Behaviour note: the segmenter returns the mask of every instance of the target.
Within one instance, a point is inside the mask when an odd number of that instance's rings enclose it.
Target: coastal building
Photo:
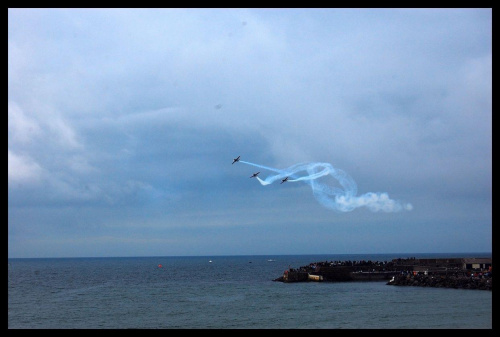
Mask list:
[[[479,269],[482,270],[489,269],[492,265],[492,259],[490,258],[465,258],[463,259],[462,260],[462,268],[466,270],[475,270]]]

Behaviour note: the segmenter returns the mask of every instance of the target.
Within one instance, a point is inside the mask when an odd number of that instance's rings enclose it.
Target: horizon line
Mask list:
[[[118,256],[67,256],[27,257],[8,257],[8,259],[89,259],[96,258],[94,259],[105,258],[161,258],[184,257],[238,257],[261,256],[307,256],[342,255],[406,255],[404,256],[413,255],[431,254],[442,255],[450,255],[457,254],[461,255],[468,254],[479,254],[483,255],[486,254],[493,255],[492,251],[485,251],[483,252],[419,252],[405,253],[401,252],[397,253],[308,253],[286,254],[224,254],[202,255],[140,255]]]

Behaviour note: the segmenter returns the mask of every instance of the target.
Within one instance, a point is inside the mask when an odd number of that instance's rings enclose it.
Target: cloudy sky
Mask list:
[[[486,9],[8,9],[8,257],[55,257],[362,253],[488,252],[492,250],[492,10]],[[302,170],[283,184],[278,180],[291,172],[284,170],[300,163],[319,163],[332,168],[322,178],[307,180],[312,171]],[[262,181],[278,179],[265,186],[249,176],[259,170]],[[242,162],[230,163],[240,154]],[[347,210],[336,206],[350,204]]]

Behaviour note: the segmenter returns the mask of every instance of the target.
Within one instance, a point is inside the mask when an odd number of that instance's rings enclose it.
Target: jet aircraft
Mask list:
[[[258,177],[256,176],[261,172],[255,172],[257,173],[253,173],[251,177],[250,175],[250,178]]]
[[[232,164],[234,164],[234,163],[239,161],[240,160],[240,156],[236,157],[238,158],[234,158]]]
[[[284,180],[283,178],[280,184],[282,184],[287,181],[288,181],[289,177],[285,177]]]

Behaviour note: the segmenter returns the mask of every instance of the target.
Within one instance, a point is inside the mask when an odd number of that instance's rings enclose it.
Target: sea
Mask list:
[[[385,281],[347,282],[318,282],[290,283],[274,282],[285,270],[323,261],[389,261],[395,258],[491,257],[491,253],[441,253],[437,254],[352,254],[296,255],[211,256],[124,257],[88,258],[8,258],[8,329],[15,329],[492,329],[492,291],[400,286],[387,285]]]

